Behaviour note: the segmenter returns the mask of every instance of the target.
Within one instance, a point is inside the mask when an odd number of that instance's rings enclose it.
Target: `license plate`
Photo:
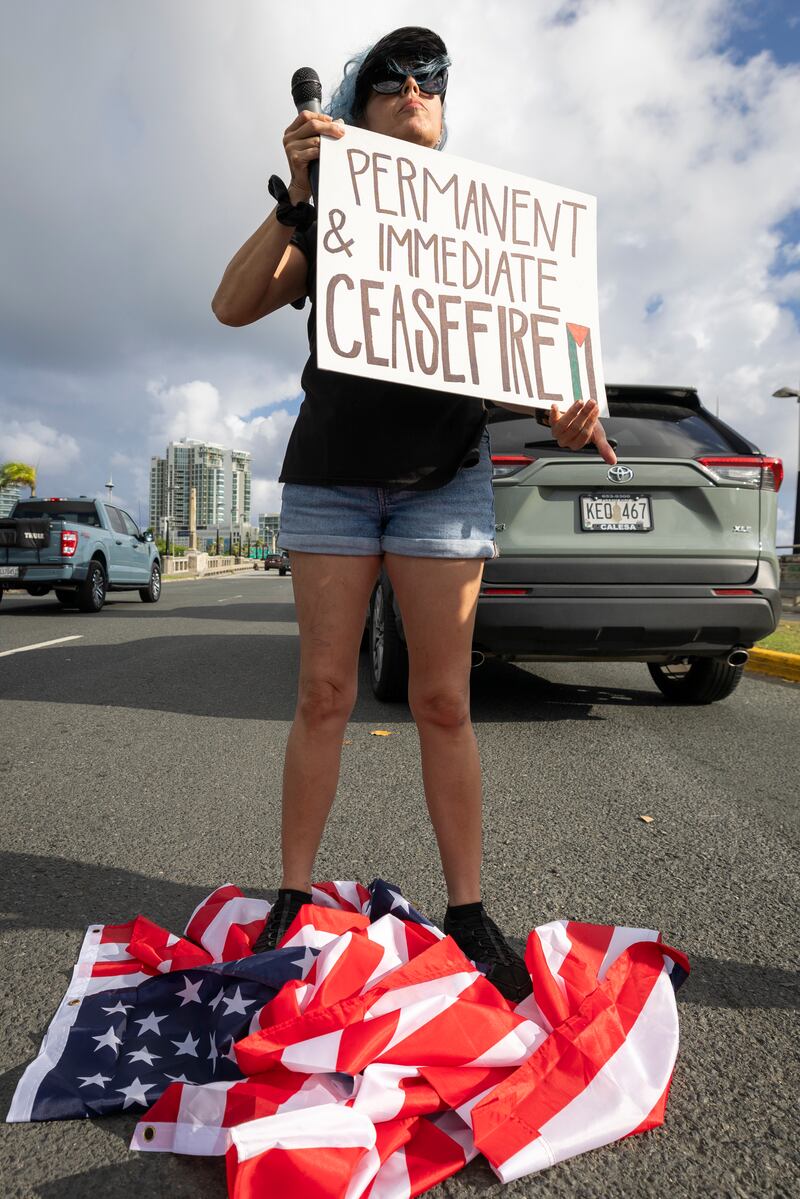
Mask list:
[[[651,497],[624,493],[603,493],[592,495],[581,495],[580,500],[581,530],[588,532],[650,532],[653,526],[651,504]]]
[[[0,578],[19,578],[19,567],[4,566],[0,566]]]

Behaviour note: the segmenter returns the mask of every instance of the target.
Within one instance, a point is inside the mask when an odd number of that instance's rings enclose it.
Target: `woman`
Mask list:
[[[288,190],[274,176],[269,186],[279,205],[231,260],[213,301],[213,311],[225,325],[246,325],[288,304],[300,307],[311,297],[310,355],[302,380],[305,397],[289,442],[279,481],[284,482],[278,544],[289,552],[301,650],[297,706],[286,749],[282,805],[283,884],[255,950],[273,949],[303,903],[310,902],[313,865],[338,782],[343,735],[356,698],[359,648],[369,596],[384,564],[400,606],[409,655],[409,705],[418,729],[426,800],[440,852],[449,900],[442,926],[509,999],[517,1003],[532,990],[525,962],[510,948],[481,902],[481,778],[478,751],[469,709],[472,634],[484,560],[497,555],[486,406],[477,399],[319,370],[316,363],[314,313],[316,233],[308,166],[319,156],[320,137],[344,138],[347,123],[436,149],[446,140],[443,106],[450,62],[443,40],[429,30],[411,27],[394,31],[349,65],[328,114],[300,113],[282,139],[291,174]],[[591,403],[551,414],[553,431],[560,444],[578,449],[591,439],[614,460],[597,420],[597,406]]]

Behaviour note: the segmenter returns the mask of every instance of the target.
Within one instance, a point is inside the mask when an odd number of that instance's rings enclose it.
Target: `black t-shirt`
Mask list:
[[[479,460],[480,440],[489,415],[482,399],[320,369],[317,365],[315,311],[317,226],[315,222],[306,233],[296,232],[291,239],[308,257],[307,294],[311,301],[308,331],[310,354],[301,379],[304,398],[287,446],[279,481],[316,484],[366,485],[400,489],[427,490],[443,486],[453,478],[461,466],[474,466]],[[305,297],[292,303],[302,309]]]

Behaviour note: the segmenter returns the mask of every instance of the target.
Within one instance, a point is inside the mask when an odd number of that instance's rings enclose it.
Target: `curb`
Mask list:
[[[800,655],[754,648],[750,652],[746,669],[776,677],[792,682],[800,682]]]

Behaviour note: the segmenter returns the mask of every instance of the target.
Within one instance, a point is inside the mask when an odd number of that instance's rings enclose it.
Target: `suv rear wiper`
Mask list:
[[[522,448],[568,448],[558,446],[558,443],[553,439],[547,440],[525,442]],[[596,452],[594,444],[590,442],[578,452]],[[608,443],[612,448],[616,450],[618,446],[618,441],[613,438],[608,438]]]

